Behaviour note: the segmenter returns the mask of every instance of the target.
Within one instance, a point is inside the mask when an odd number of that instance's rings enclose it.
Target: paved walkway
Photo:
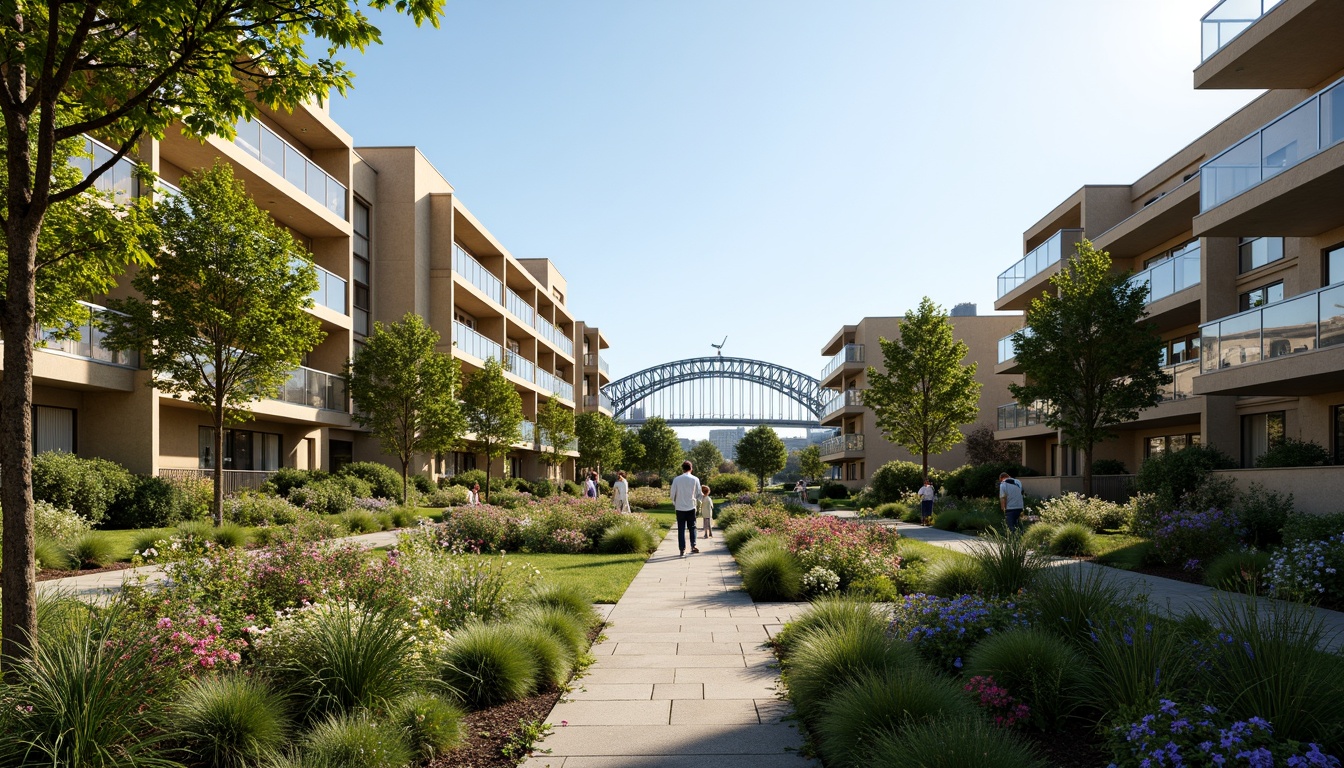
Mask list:
[[[644,768],[800,768],[818,764],[796,754],[803,740],[793,721],[784,722],[792,707],[777,697],[778,668],[772,654],[762,645],[773,632],[806,608],[807,604],[756,604],[742,589],[737,567],[718,536],[699,542],[701,554],[679,558],[673,529],[609,613],[605,640],[591,649],[598,659],[547,718],[554,730],[537,748],[551,750],[525,761],[524,768]]]

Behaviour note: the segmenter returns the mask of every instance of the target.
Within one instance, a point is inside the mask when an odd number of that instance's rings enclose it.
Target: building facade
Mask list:
[[[610,345],[597,329],[584,326],[567,307],[565,278],[548,259],[515,259],[463,205],[446,181],[414,147],[357,148],[322,106],[307,106],[290,113],[263,108],[256,121],[241,121],[236,139],[210,138],[200,141],[171,129],[162,141],[143,141],[136,158],[160,175],[157,188],[140,188],[129,159],[99,181],[99,188],[125,196],[174,194],[176,183],[188,173],[222,162],[230,166],[256,204],[292,233],[312,255],[320,283],[311,311],[327,334],[275,397],[250,404],[251,419],[226,431],[224,456],[214,458],[208,412],[158,392],[135,355],[105,351],[96,322],[82,329],[80,341],[53,341],[36,354],[34,449],[63,451],[115,460],[137,473],[170,476],[205,476],[217,458],[223,462],[229,489],[255,485],[279,467],[335,469],[356,459],[392,462],[354,422],[342,368],[377,322],[393,323],[409,312],[420,315],[441,335],[441,350],[458,358],[467,376],[491,356],[501,361],[523,399],[524,437],[495,469],[529,479],[547,475],[533,425],[539,404],[552,397],[573,411],[587,406],[575,391],[591,394],[590,410],[601,410],[600,387],[610,378],[600,352]],[[485,464],[469,443],[457,454],[423,458],[414,471],[444,475]],[[106,147],[90,139],[94,163],[111,155]],[[563,449],[569,461],[556,472],[573,472],[574,445]],[[89,305],[95,317],[106,311],[95,298]],[[112,296],[126,295],[130,290],[127,278]]]
[[[1120,428],[1121,438],[1098,445],[1095,457],[1120,460],[1132,472],[1148,456],[1202,442],[1221,448],[1248,469],[1265,450],[1286,438],[1317,442],[1344,464],[1344,50],[1330,31],[1344,26],[1344,5],[1330,0],[1284,0],[1249,18],[1218,5],[1201,21],[1205,56],[1194,74],[1196,88],[1264,88],[1263,94],[1129,185],[1085,185],[1024,231],[1022,257],[998,276],[996,310],[1024,310],[1083,237],[1111,254],[1116,269],[1134,272],[1132,280],[1149,286],[1148,317],[1165,342],[1165,364],[1173,379],[1161,403]],[[998,408],[998,437],[1024,441],[1027,464],[1053,477],[1079,474],[1079,455],[1039,422],[1039,412],[1008,400]],[[1002,341],[995,368],[1002,374],[1016,374],[1011,342]],[[1342,470],[1332,469],[1319,477],[1338,486]]]

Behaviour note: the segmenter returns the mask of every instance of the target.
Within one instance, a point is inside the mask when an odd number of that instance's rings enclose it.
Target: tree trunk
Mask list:
[[[224,429],[223,406],[217,402],[215,407],[214,418],[214,444],[215,458],[213,469],[213,486],[212,513],[216,527],[222,526],[223,522],[222,502],[223,502]]]
[[[401,462],[402,466],[401,476],[402,482],[402,491],[401,504],[406,507],[408,499],[408,475],[409,459],[403,458]]]
[[[1092,482],[1093,476],[1092,467],[1093,445],[1089,444],[1084,447],[1083,486],[1083,495],[1090,497],[1092,494]]]
[[[490,482],[492,475],[492,471],[493,457],[490,450],[492,446],[488,444],[486,445],[487,467],[487,482],[484,489],[485,503],[490,504]]]
[[[20,182],[14,173],[16,163],[12,157],[6,240],[8,249],[6,294],[0,314],[0,330],[3,334],[3,375],[0,379],[0,509],[4,510],[0,578],[0,613],[0,659],[29,659],[36,649],[36,591],[34,545],[34,508],[32,490],[32,380],[34,368],[35,282],[37,239],[42,217],[22,216],[25,207]],[[26,166],[26,150],[22,162]]]
[[[922,481],[928,481],[929,476],[928,452],[926,447],[922,454]]]

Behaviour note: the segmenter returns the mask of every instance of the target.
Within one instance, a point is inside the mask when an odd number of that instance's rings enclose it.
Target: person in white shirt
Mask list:
[[[481,504],[480,499],[480,484],[475,482],[469,492],[468,506],[478,506]]]
[[[614,501],[617,512],[628,513],[631,511],[629,503],[628,490],[629,487],[626,478],[626,472],[622,470],[617,472],[618,476],[617,480],[613,485]]]
[[[1015,479],[1007,472],[1003,472],[1000,476],[999,497],[1009,533],[1017,533],[1019,526],[1019,522],[1025,505],[1022,487],[1019,481]]]
[[[706,539],[712,538],[712,532],[711,528],[713,517],[713,505],[711,497],[711,488],[707,485],[701,485],[702,496],[699,502],[699,515],[703,522],[703,534]]]
[[[921,507],[920,513],[922,525],[929,525],[933,510],[936,493],[933,487],[930,479],[925,479],[924,484],[918,491],[918,495],[920,499]]]
[[[699,553],[696,543],[696,515],[700,498],[702,497],[701,484],[698,478],[692,474],[693,466],[691,461],[683,461],[682,466],[682,474],[673,479],[670,485],[671,500],[676,515],[680,556],[684,558],[686,554],[686,532],[689,527],[691,553]]]

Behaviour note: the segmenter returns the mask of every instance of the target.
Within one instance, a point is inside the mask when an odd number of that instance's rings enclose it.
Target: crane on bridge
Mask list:
[[[726,335],[721,343],[717,345],[711,344],[711,348],[712,347],[719,351],[717,352],[718,356],[722,357],[722,349],[726,343],[727,336]]]

